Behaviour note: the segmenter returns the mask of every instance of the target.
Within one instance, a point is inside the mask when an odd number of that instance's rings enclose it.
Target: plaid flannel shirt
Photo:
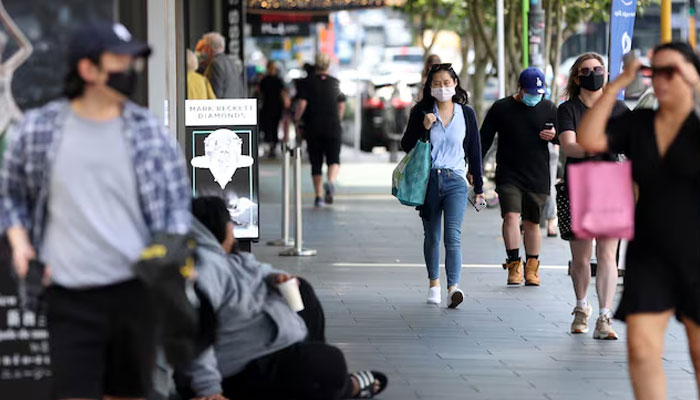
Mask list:
[[[64,122],[70,110],[69,102],[65,99],[53,101],[41,108],[28,111],[22,120],[8,132],[8,142],[0,172],[0,234],[14,226],[21,226],[28,230],[35,249],[41,248],[45,227],[51,174],[58,147],[64,130]],[[151,233],[161,232],[185,234],[190,229],[190,214],[191,188],[185,162],[177,144],[165,129],[149,111],[130,102],[125,102],[123,110],[124,131],[137,182],[137,191],[144,219]],[[75,182],[75,190],[80,190],[80,182]]]

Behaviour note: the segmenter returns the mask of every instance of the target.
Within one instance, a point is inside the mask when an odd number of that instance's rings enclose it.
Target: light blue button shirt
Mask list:
[[[432,143],[432,150],[431,152],[433,169],[449,169],[460,175],[466,179],[466,170],[465,155],[463,146],[463,142],[465,138],[466,130],[465,120],[462,106],[458,104],[454,104],[454,115],[449,124],[445,127],[438,111],[437,102],[434,106],[433,111],[436,116],[437,120],[430,129],[430,139]]]

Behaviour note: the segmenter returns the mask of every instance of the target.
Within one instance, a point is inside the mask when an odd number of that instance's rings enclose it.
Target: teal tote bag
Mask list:
[[[392,195],[396,197],[401,204],[409,206],[420,206],[424,203],[431,167],[431,145],[429,141],[424,139],[417,142],[415,146],[399,163],[393,172],[392,179]]]

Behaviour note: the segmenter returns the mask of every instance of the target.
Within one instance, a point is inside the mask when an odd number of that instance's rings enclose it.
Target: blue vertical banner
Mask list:
[[[632,50],[632,42],[636,13],[637,0],[613,0],[611,8],[610,29],[610,46],[609,63],[610,73],[609,77],[610,81],[614,80],[621,72],[624,67],[622,59],[624,55]],[[624,100],[624,89],[618,95],[618,99]]]

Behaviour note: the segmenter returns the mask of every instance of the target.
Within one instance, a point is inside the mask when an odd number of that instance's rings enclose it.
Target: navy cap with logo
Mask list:
[[[103,22],[92,22],[75,30],[72,34],[69,44],[68,50],[71,63],[76,63],[83,58],[91,58],[95,59],[105,52],[131,55],[135,57],[146,57],[150,55],[151,49],[146,43],[133,39],[131,33],[122,24],[102,21]]]
[[[520,87],[524,89],[527,93],[535,95],[545,93],[545,77],[543,73],[537,68],[533,67],[529,67],[524,70],[520,73],[519,81]]]

